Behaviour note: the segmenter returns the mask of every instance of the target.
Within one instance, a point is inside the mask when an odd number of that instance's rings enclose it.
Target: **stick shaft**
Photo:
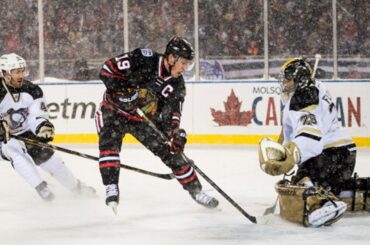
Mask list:
[[[30,139],[15,135],[12,135],[13,138],[20,140],[26,143],[27,143],[41,147],[59,151],[70,154],[82,157],[82,158],[91,159],[89,160],[99,161],[99,158],[91,155],[86,154],[69,149],[61,147],[54,145],[44,143],[36,140]],[[151,172],[146,170],[134,167],[128,165],[120,164],[120,167],[126,169],[140,173],[160,178],[170,180],[174,178],[173,174],[163,174]]]
[[[311,75],[311,78],[314,78],[315,77],[319,62],[321,58],[321,55],[317,54],[315,57],[315,61],[313,71]]]
[[[215,189],[231,204],[240,212],[253,223],[257,223],[256,217],[250,215],[244,210],[228,195],[212,180],[201,170],[196,166],[194,162],[190,159],[182,152],[181,155],[185,162],[186,162],[194,168],[198,173],[200,175]],[[139,109],[137,109],[137,113],[149,124],[149,126],[153,128],[153,130],[157,132],[163,140],[168,141],[169,141],[167,137],[165,136],[163,132],[161,132],[151,120]]]

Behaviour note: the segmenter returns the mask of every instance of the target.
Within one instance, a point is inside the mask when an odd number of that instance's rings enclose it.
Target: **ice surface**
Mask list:
[[[303,227],[283,221],[277,216],[273,216],[267,225],[254,225],[203,180],[204,189],[219,199],[220,203],[218,210],[208,210],[196,204],[175,180],[163,180],[122,169],[120,178],[121,198],[117,217],[104,203],[104,190],[96,162],[60,152],[66,163],[81,180],[97,189],[98,197],[90,199],[77,198],[64,189],[52,178],[43,174],[56,195],[54,203],[44,203],[38,196],[16,173],[8,162],[1,162],[0,171],[0,191],[1,195],[0,208],[0,244],[87,244],[92,245],[113,244],[173,244],[178,245],[261,244],[368,244],[370,240],[370,214],[347,215],[340,221],[332,226],[316,229]],[[194,160],[198,167],[202,170],[251,215],[260,216],[266,208],[273,204],[276,197],[273,186],[279,178],[268,176],[259,169],[256,147],[240,146],[213,147],[191,146],[186,149],[186,154]],[[122,163],[163,173],[169,173],[168,169],[148,151],[140,146],[125,146],[121,154]],[[357,171],[360,176],[370,176],[369,159],[370,149],[359,149]],[[66,148],[70,148],[93,155],[99,155],[96,146],[79,146],[65,145]]]

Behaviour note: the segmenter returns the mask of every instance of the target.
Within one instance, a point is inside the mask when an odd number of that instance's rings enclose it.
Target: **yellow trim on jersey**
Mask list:
[[[307,132],[316,136],[320,136],[321,138],[322,134],[321,131],[317,129],[309,127],[302,127],[297,133],[297,135],[303,132]]]
[[[278,140],[278,135],[235,135],[213,134],[198,134],[196,135],[188,135],[188,144],[217,144],[234,145],[254,145],[258,144],[260,140],[264,137],[269,137],[275,140]],[[52,144],[98,144],[98,136],[95,134],[57,134]],[[357,147],[370,147],[370,137],[353,137],[353,141],[356,143]],[[133,144],[137,144],[139,143],[132,135],[127,135],[124,139],[123,143]]]
[[[317,105],[312,105],[308,106],[300,110],[302,112],[308,112],[314,110],[319,106]]]
[[[354,143],[352,139],[342,139],[344,140],[340,140],[329,144],[324,145],[324,149],[336,147],[352,144]]]

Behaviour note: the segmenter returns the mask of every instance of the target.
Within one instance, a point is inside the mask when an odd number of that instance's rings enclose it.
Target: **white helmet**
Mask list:
[[[25,68],[26,71],[26,61],[20,56],[14,53],[9,53],[11,54],[6,54],[1,56],[0,59],[0,69],[3,71],[5,71],[10,74],[13,69]]]

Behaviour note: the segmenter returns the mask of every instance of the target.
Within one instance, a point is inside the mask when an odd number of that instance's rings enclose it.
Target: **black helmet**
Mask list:
[[[309,80],[311,76],[312,72],[312,69],[310,65],[305,59],[300,57],[295,57],[297,58],[292,58],[287,60],[281,67],[280,69],[281,73],[280,75],[282,80],[286,79],[287,80],[294,80],[294,82],[298,84],[299,83],[304,80]]]
[[[191,44],[186,40],[180,37],[175,36],[171,38],[166,47],[165,54],[164,54],[167,58],[169,54],[173,54],[176,58],[180,57],[184,58],[188,60],[193,60],[195,55],[195,54],[194,50]]]

